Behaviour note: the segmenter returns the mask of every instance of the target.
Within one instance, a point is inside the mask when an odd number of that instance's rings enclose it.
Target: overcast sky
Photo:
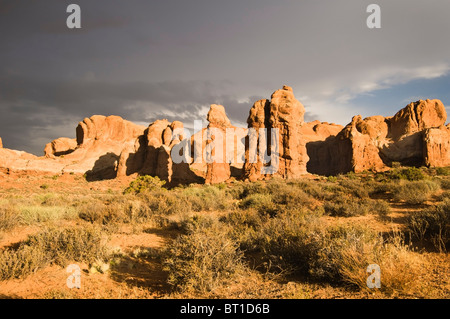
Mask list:
[[[306,120],[320,120],[345,125],[357,114],[364,116],[378,115],[391,116],[412,101],[428,98],[440,99],[450,107],[450,1],[436,0],[305,0],[70,0],[0,0],[0,136],[5,147],[22,150],[42,155],[45,144],[58,137],[75,137],[75,129],[79,121],[96,114],[121,116],[128,120],[147,125],[157,119],[181,120],[191,127],[194,120],[205,116],[211,103],[223,104],[232,122],[236,125],[245,123],[250,108],[257,99],[266,98],[285,84],[293,87],[295,95],[306,107]],[[366,8],[371,3],[380,4],[382,12],[382,29],[368,29]],[[68,29],[66,8],[71,2],[81,6],[82,29]]]

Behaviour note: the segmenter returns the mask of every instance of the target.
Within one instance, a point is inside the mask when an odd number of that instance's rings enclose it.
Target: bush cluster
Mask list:
[[[68,228],[49,228],[35,235],[29,236],[27,240],[21,243],[17,249],[6,249],[0,253],[0,280],[6,280],[12,278],[20,278],[26,276],[35,271],[52,263],[64,266],[70,261],[92,263],[98,260],[106,260],[108,257],[108,251],[101,234],[97,228],[91,227],[84,228],[74,227]]]
[[[408,227],[414,236],[421,241],[430,240],[437,249],[446,251],[450,244],[450,200],[446,199],[443,203],[412,214],[409,218],[408,223]]]

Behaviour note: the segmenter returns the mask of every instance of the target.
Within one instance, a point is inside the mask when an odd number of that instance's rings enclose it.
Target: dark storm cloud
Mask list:
[[[189,82],[177,81],[167,81],[156,83],[130,82],[106,82],[94,80],[60,81],[24,77],[2,73],[0,77],[0,106],[2,113],[0,120],[0,130],[6,147],[21,145],[26,150],[40,155],[44,144],[62,135],[70,137],[74,136],[76,123],[95,114],[110,115],[118,115],[128,120],[148,124],[157,119],[182,120],[192,127],[194,121],[204,118],[205,109],[212,103],[218,103],[227,105],[227,113],[231,120],[238,123],[245,123],[246,117],[252,104],[248,102],[240,102],[232,97],[214,94],[213,84],[207,82],[193,81]],[[248,99],[256,101],[260,97],[252,97]]]
[[[77,122],[93,114],[118,115],[129,120],[147,124],[158,118],[190,122],[206,114],[208,106],[213,103],[223,104],[232,122],[245,124],[249,109],[256,100],[270,97],[271,93],[285,84],[293,87],[297,98],[305,105],[307,122],[317,119],[345,124],[356,114],[392,113],[398,110],[368,110],[362,105],[353,105],[354,98],[417,79],[436,79],[448,74],[450,69],[450,43],[448,39],[450,2],[438,0],[379,0],[382,10],[382,30],[368,30],[365,25],[367,5],[374,1],[260,0],[168,0],[164,1],[124,0],[0,0],[0,135],[5,146],[41,154],[44,144],[60,136],[74,137]],[[66,29],[66,6],[71,3],[79,4],[82,12],[82,30]]]

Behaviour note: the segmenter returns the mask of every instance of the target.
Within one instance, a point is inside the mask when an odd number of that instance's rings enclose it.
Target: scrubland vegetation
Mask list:
[[[450,212],[450,169],[405,168],[397,167],[385,173],[346,174],[328,178],[318,177],[287,181],[276,179],[251,183],[237,181],[227,184],[181,186],[166,190],[164,181],[148,176],[139,177],[125,187],[100,191],[68,192],[45,181],[46,187],[23,193],[7,188],[0,190],[0,285],[34,276],[53,266],[63,270],[71,263],[85,264],[85,278],[99,276],[111,285],[120,284],[124,297],[139,298],[153,297],[236,298],[450,298],[449,284]],[[83,298],[92,296],[87,285],[77,294],[63,284],[31,296],[49,298]],[[366,267],[371,264],[379,264],[381,271],[382,289],[368,289]],[[153,247],[147,236],[152,235],[162,237],[162,244]],[[14,240],[14,236],[23,230],[28,233],[21,240]],[[101,298],[118,298],[116,294],[105,291]],[[138,238],[138,243],[124,244],[127,239]]]

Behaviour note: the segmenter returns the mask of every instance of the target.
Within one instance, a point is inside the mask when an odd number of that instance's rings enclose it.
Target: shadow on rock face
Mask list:
[[[108,153],[103,155],[96,161],[92,170],[86,172],[86,180],[89,182],[105,180],[112,179],[116,178],[117,175],[116,168],[119,158],[119,156],[113,153]]]

